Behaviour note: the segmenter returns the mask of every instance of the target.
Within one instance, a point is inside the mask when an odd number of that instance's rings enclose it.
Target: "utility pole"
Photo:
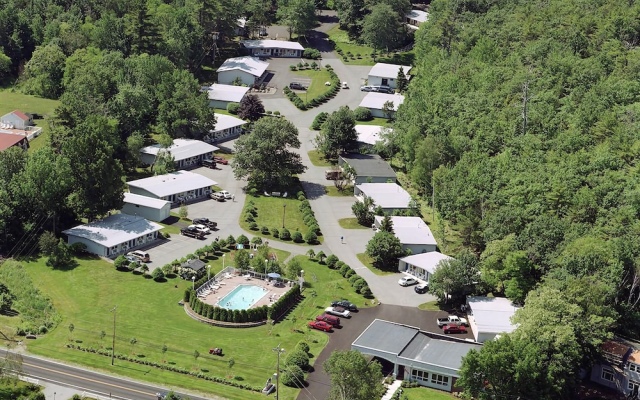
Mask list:
[[[276,386],[276,400],[279,400],[279,382],[280,370],[279,366],[280,364],[280,354],[285,352],[285,350],[284,349],[280,347],[280,343],[277,347],[272,349],[273,351],[277,353],[277,365]]]
[[[116,315],[117,305],[110,311],[113,312],[113,329],[112,346],[112,350],[111,363],[112,367],[114,365],[115,351],[115,343],[116,323]]]

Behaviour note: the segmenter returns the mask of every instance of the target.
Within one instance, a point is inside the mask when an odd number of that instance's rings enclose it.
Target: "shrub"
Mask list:
[[[347,265],[345,264],[341,266],[339,270],[341,275],[344,277],[346,277],[348,271],[352,269]]]
[[[278,111],[274,111],[273,114],[274,115],[279,116],[282,114]]]
[[[304,380],[304,371],[296,365],[290,365],[285,368],[282,372],[282,383],[287,386],[294,387],[302,387]]]
[[[333,69],[331,65],[330,64],[326,64],[325,67],[327,70],[331,71]]]
[[[114,265],[116,269],[119,269],[125,266],[128,262],[126,258],[122,255],[119,255],[114,261]]]
[[[317,244],[318,241],[317,236],[314,232],[310,231],[306,233],[304,239],[308,244]]]
[[[321,53],[317,49],[311,48],[306,48],[303,52],[303,58],[312,59],[318,59],[321,57]]]
[[[299,231],[295,231],[292,236],[292,238],[294,242],[299,243],[303,242],[303,238],[302,234]]]
[[[302,351],[306,353],[309,353],[310,349],[310,347],[306,342],[302,341],[297,344],[295,349],[298,350]]]
[[[233,235],[229,235],[226,240],[227,243],[229,247],[234,247],[236,243],[236,240]]]
[[[250,213],[246,213],[245,216],[245,220],[246,222],[250,222],[250,223],[255,221],[255,220],[254,216]]]
[[[272,113],[272,111],[266,111],[267,116],[268,115],[271,115]]]
[[[290,65],[289,67],[291,71],[296,71],[297,69],[298,68],[294,65]]]
[[[285,367],[289,366],[294,365],[298,367],[303,370],[308,369],[309,365],[309,357],[306,351],[299,350],[295,350],[289,354],[286,359],[285,363]]]
[[[284,227],[280,233],[280,239],[285,240],[290,240],[291,238],[291,234],[289,230],[285,228]]]
[[[354,119],[357,121],[368,121],[372,119],[371,111],[369,109],[362,107],[357,107],[353,112]]]
[[[275,238],[279,238],[279,232],[278,228],[272,228],[271,231],[272,236]]]
[[[314,224],[309,226],[309,231],[313,232],[317,235],[319,236],[321,233],[319,226],[316,224]]]
[[[353,269],[349,268],[346,273],[344,277],[348,279],[355,275],[355,271]]]
[[[345,263],[341,261],[337,261],[334,267],[334,269],[341,270],[344,265],[345,265]]]
[[[239,103],[232,102],[227,105],[227,111],[230,113],[237,116],[240,105]]]
[[[349,283],[353,286],[358,279],[361,279],[359,275],[355,274],[352,274],[348,279]]]
[[[371,297],[372,295],[372,293],[369,287],[370,286],[365,286],[360,289],[360,294],[365,297]]]
[[[302,191],[298,191],[296,194],[296,198],[297,196],[298,198],[302,196],[303,197],[305,197],[305,195],[304,191],[300,190]]]
[[[249,225],[249,229],[253,231],[257,231],[258,230],[258,226],[256,222],[251,222]]]
[[[338,257],[333,254],[332,254],[328,256],[325,262],[329,268],[334,269],[334,268],[336,264],[339,260]]]
[[[269,228],[265,226],[264,225],[261,229],[261,233],[264,235],[269,235],[270,231],[269,233]]]
[[[251,243],[257,245],[262,245],[263,243],[263,241],[261,237],[255,236],[257,237],[255,237],[251,239]],[[267,231],[268,233],[268,230]]]
[[[297,65],[297,66],[299,69],[303,67],[304,66],[302,62],[299,62]]]
[[[237,238],[237,242],[244,245],[248,245],[249,243],[249,238],[242,234]]]
[[[354,282],[353,287],[355,288],[356,292],[360,293],[360,291],[363,287],[368,286],[365,280],[361,278],[359,278]]]
[[[157,281],[162,281],[165,277],[165,276],[161,268],[158,268],[154,269],[151,275],[154,281],[159,282]]]

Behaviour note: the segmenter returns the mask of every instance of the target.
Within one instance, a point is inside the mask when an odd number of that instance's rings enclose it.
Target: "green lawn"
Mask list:
[[[212,327],[195,321],[188,317],[177,303],[191,283],[175,277],[161,284],[131,273],[116,271],[110,263],[97,259],[80,260],[77,267],[66,270],[54,270],[45,265],[44,258],[25,263],[28,272],[38,287],[51,298],[62,318],[61,323],[45,336],[28,343],[28,350],[34,353],[137,379],[210,393],[231,399],[259,399],[264,395],[119,360],[112,367],[108,357],[68,349],[64,345],[72,340],[84,346],[109,347],[113,330],[113,307],[117,305],[116,352],[141,355],[148,360],[171,363],[184,368],[206,370],[208,374],[223,377],[230,373],[247,384],[259,386],[275,371],[276,358],[271,349],[279,344],[289,352],[300,341],[305,341],[311,346],[312,364],[327,342],[328,336],[322,332],[308,330],[305,322],[322,312],[331,299],[345,298],[362,307],[372,303],[353,291],[350,284],[336,271],[310,260],[305,256],[298,256],[304,270],[307,283],[303,301],[288,315],[287,319],[277,324],[245,329],[237,329]],[[299,391],[281,386],[280,400],[292,400],[296,398]],[[225,357],[208,357],[207,352],[210,347],[223,347]],[[212,265],[212,273],[222,267],[220,258],[206,261]],[[227,361],[233,357],[236,365],[229,371]],[[161,349],[165,343],[169,350],[163,356]],[[193,356],[196,349],[201,355],[196,361]],[[107,337],[100,339],[100,331],[105,331]],[[75,325],[72,333],[68,328],[70,324]],[[129,342],[136,337],[135,346]],[[278,255],[285,259],[287,252]]]
[[[17,109],[24,112],[41,114],[47,117],[51,116],[58,105],[60,101],[47,99],[34,96],[21,94],[10,89],[2,89],[0,92],[0,116]],[[31,141],[29,151],[32,152],[44,146],[48,142],[49,130],[49,126],[45,119],[34,121],[36,125],[43,128],[39,137]]]
[[[349,197],[354,195],[353,186],[350,186],[352,185],[346,187],[341,191],[336,188],[335,185],[328,185],[330,186],[325,186],[325,191],[328,196],[341,197]]]
[[[327,32],[330,38],[335,44],[336,50],[341,49],[344,57],[349,51],[355,57],[353,58],[348,57],[346,61],[343,59],[343,63],[350,65],[374,65],[375,63],[371,57],[373,50],[371,47],[354,43],[349,40],[347,33],[339,28],[339,24]],[[356,57],[360,53],[360,58]]]
[[[326,167],[330,167],[336,164],[335,163],[335,162],[325,159],[323,155],[320,151],[316,150],[312,150],[308,152],[308,153],[311,163],[315,166]]]
[[[307,232],[307,227],[304,223],[303,219],[303,215],[299,208],[301,202],[295,197],[295,193],[290,192],[287,198],[260,196],[256,197],[250,196],[246,196],[245,206],[250,199],[254,202],[258,215],[254,218],[259,230],[257,231],[251,231],[249,227],[249,223],[244,220],[244,213],[241,215],[239,223],[243,229],[255,235],[260,236],[269,241],[273,240],[282,241],[281,239],[275,238],[270,234],[266,235],[261,234],[261,229],[264,225],[271,231],[272,228],[282,229],[284,221],[284,227],[290,231],[292,235],[296,231],[302,232],[303,237]],[[320,236],[317,238],[321,243],[324,237]],[[284,242],[297,244],[290,240]],[[306,245],[306,243],[301,243],[301,245]]]
[[[356,121],[356,125],[374,125],[386,127],[393,128],[393,121],[389,119],[377,117],[373,117],[373,119],[369,121]]]
[[[431,302],[424,303],[419,305],[418,307],[420,310],[431,311],[441,311],[442,309],[437,301],[429,301]]]
[[[457,397],[445,392],[429,388],[423,387],[417,387],[415,388],[403,388],[403,395],[407,396],[408,400],[447,400],[456,399]]]
[[[358,223],[357,218],[343,218],[338,220],[339,226],[345,229],[369,229],[369,227],[367,227],[363,226]]]
[[[296,91],[297,95],[306,103],[330,90],[330,86],[325,86],[325,82],[330,82],[331,78],[329,72],[325,69],[316,70],[306,69],[308,70],[294,71],[295,74],[304,78],[305,81],[300,82],[307,86],[308,82],[307,79],[312,79],[306,91]]]
[[[371,271],[375,274],[381,276],[391,275],[397,273],[394,271],[389,271],[381,270],[373,266],[373,261],[369,256],[364,253],[358,253],[357,256],[358,260],[364,265]]]

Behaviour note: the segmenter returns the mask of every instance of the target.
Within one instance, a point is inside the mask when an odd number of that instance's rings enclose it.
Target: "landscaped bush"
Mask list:
[[[281,317],[291,308],[297,304],[299,300],[299,292],[300,288],[298,284],[295,284],[292,289],[284,294],[274,303],[268,309],[268,315],[269,319],[276,321]],[[266,308],[268,306],[263,306]]]
[[[290,65],[289,67],[291,71],[296,71],[297,69],[296,65]]]
[[[251,239],[251,243],[255,245],[262,245],[263,243],[263,241],[261,237],[257,236]],[[267,231],[268,233],[268,228]]]
[[[361,279],[359,275],[354,273],[354,274],[349,277],[348,279],[349,283],[353,286],[358,279]]]
[[[282,240],[290,240],[291,238],[291,234],[289,230],[285,228],[283,228],[280,233],[280,234],[279,238]]]
[[[226,240],[229,248],[231,248],[235,247],[236,243],[236,240],[233,235],[229,235]]]
[[[286,359],[285,363],[285,367],[293,365],[297,366],[303,370],[307,370],[309,366],[309,357],[306,351],[299,350],[295,350],[289,354]]]
[[[372,296],[372,293],[369,287],[370,286],[365,286],[360,289],[360,294],[365,297],[367,297],[367,298]]]
[[[254,216],[250,213],[246,213],[244,217],[245,221],[248,222],[254,222],[255,220]]]
[[[237,116],[240,105],[239,103],[232,102],[227,105],[227,111],[230,113]]]
[[[297,243],[299,243],[303,242],[303,238],[302,234],[298,231],[295,231],[292,235],[292,240]]]
[[[292,387],[302,387],[304,384],[304,371],[300,368],[294,365],[290,365],[292,366],[285,367],[282,372],[282,383],[287,386]]]
[[[261,233],[264,235],[269,235],[270,233],[269,228],[265,226],[264,225],[261,229]]]
[[[307,354],[309,353],[310,349],[310,347],[306,342],[302,341],[297,344],[295,349],[298,350],[305,352]]]
[[[359,278],[354,282],[353,286],[356,291],[356,292],[360,293],[360,291],[363,287],[367,286],[366,282],[363,278]]]
[[[353,112],[354,119],[357,121],[368,121],[372,119],[372,115],[370,110],[367,108],[361,107],[357,107]]]
[[[303,58],[312,59],[318,59],[321,57],[321,53],[317,49],[311,48],[305,48],[303,52]]]
[[[151,275],[154,281],[159,282],[159,281],[163,281],[165,278],[164,272],[163,272],[161,268],[157,268],[155,269],[154,269]]]
[[[249,227],[249,229],[253,231],[257,231],[258,230],[258,226],[256,222],[250,222]]]
[[[333,254],[330,254],[325,261],[327,266],[333,270],[336,264],[339,260],[338,257]]]
[[[298,191],[296,194],[296,197],[300,198],[301,196],[306,198],[305,195],[304,191],[300,190],[302,191]]]
[[[271,235],[275,238],[279,238],[279,232],[278,228],[272,228],[271,231]]]
[[[353,269],[349,268],[346,273],[345,276],[345,278],[349,279],[355,275],[357,276],[357,275]]]
[[[281,114],[279,111],[275,111],[274,110],[273,115],[278,116],[282,115]]]
[[[316,234],[314,232],[310,231],[306,233],[304,237],[305,242],[312,245],[318,243],[318,239]]]
[[[242,234],[237,238],[237,243],[245,245],[248,245],[249,243],[249,238]]]
[[[313,232],[320,237],[321,233],[319,225],[315,224],[313,224],[308,227],[309,229],[309,231]]]
[[[344,265],[340,267],[340,273],[343,277],[347,277],[347,273],[349,270],[353,270],[348,265],[344,264]]]

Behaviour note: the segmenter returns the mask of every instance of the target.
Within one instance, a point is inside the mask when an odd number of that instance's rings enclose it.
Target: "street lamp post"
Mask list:
[[[196,275],[192,276],[193,290],[195,290],[195,276]]]
[[[210,270],[211,266],[209,265],[207,265],[208,279],[209,281],[210,279]]]
[[[280,363],[280,354],[285,352],[285,350],[284,349],[280,347],[280,344],[275,348],[272,350],[277,353],[277,365],[276,386],[276,400],[279,400],[279,379],[280,371],[279,367]]]
[[[285,228],[285,222],[286,208],[286,204],[284,204],[283,207],[283,217],[282,228]]]
[[[116,317],[117,305],[110,311],[113,312],[113,327],[112,346],[111,365],[114,365],[115,351],[115,343],[116,323]]]
[[[223,266],[223,271],[225,268],[225,255],[223,252],[222,258]]]
[[[269,273],[268,272],[268,259],[265,259],[265,274]]]

